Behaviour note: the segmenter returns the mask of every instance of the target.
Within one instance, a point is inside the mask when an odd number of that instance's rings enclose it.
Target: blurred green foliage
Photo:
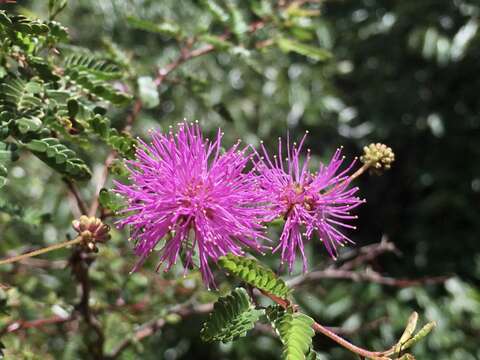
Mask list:
[[[15,32],[1,32],[0,75],[2,86],[0,103],[16,122],[5,125],[0,114],[0,211],[0,253],[4,256],[59,242],[74,232],[69,228],[77,207],[61,177],[79,176],[66,165],[71,156],[93,179],[77,181],[82,198],[93,199],[106,156],[114,149],[129,157],[135,141],[122,131],[138,98],[145,104],[133,124],[132,134],[148,138],[148,128],[165,128],[184,119],[199,120],[208,133],[222,126],[228,143],[239,139],[257,146],[262,138],[269,147],[275,146],[276,138],[288,132],[295,138],[310,130],[308,145],[318,160],[328,156],[341,144],[349,157],[360,155],[362,146],[380,140],[393,148],[397,159],[390,172],[381,177],[360,178],[361,194],[369,201],[360,211],[359,230],[351,234],[358,246],[378,242],[385,234],[401,251],[403,256],[385,255],[368,264],[377,271],[399,277],[456,274],[444,284],[398,289],[370,283],[326,280],[305,284],[294,295],[303,310],[321,323],[341,327],[350,340],[367,348],[382,349],[391,345],[400,334],[412,309],[439,324],[435,332],[415,348],[417,359],[480,359],[478,336],[480,329],[480,261],[478,240],[480,208],[480,111],[478,69],[480,4],[472,0],[373,0],[308,2],[303,7],[288,4],[298,2],[258,0],[238,1],[69,0],[0,5],[9,14],[17,14]],[[182,302],[208,303],[217,296],[205,290],[197,272],[183,278],[179,267],[167,274],[154,274],[155,259],[151,259],[140,272],[128,275],[135,261],[127,234],[113,230],[113,240],[101,248],[91,269],[92,287],[91,304],[107,335],[105,346],[107,354],[146,321],[168,315],[170,308]],[[18,321],[70,316],[78,300],[74,281],[65,266],[71,250],[61,250],[36,261],[2,267],[1,283],[12,287],[6,291],[8,313],[0,318],[2,326]],[[281,342],[269,333],[260,331],[237,342],[219,345],[202,343],[199,334],[205,314],[170,322],[158,332],[126,349],[120,359],[279,359]],[[13,359],[89,359],[82,324],[75,322],[58,323],[2,335],[6,355]],[[180,65],[156,87],[157,70],[172,64],[193,36],[193,50],[209,44],[216,50]],[[350,359],[354,356],[319,335],[312,339],[321,359]],[[320,269],[330,263],[319,242],[308,244],[309,261]],[[99,201],[106,210],[117,211],[120,206],[112,194],[104,191]],[[114,162],[111,169],[115,177],[122,177],[122,164]],[[16,68],[19,54],[32,69]],[[263,20],[264,26],[252,33],[249,26]],[[65,69],[58,78],[50,69]],[[220,282],[221,293],[229,285]],[[56,84],[52,89],[37,84]],[[269,265],[279,266],[273,257]],[[7,20],[0,15],[1,27]]]

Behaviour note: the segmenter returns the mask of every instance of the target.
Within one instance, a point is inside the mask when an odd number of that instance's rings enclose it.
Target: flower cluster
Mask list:
[[[139,258],[137,268],[156,247],[160,246],[160,266],[165,263],[168,271],[181,256],[185,269],[197,265],[207,286],[213,283],[213,275],[209,265],[209,260],[216,262],[218,258],[229,253],[241,255],[244,247],[258,251],[264,249],[262,242],[267,239],[264,233],[266,224],[277,218],[283,218],[285,222],[280,240],[274,251],[281,249],[282,262],[287,262],[291,271],[298,249],[302,255],[305,271],[307,266],[303,242],[310,239],[316,232],[331,256],[335,257],[337,244],[341,246],[351,241],[341,232],[341,228],[355,228],[348,222],[356,217],[350,212],[363,202],[355,195],[359,188],[349,186],[349,173],[355,165],[355,161],[341,170],[344,160],[339,149],[327,165],[320,165],[317,172],[309,172],[310,151],[302,163],[301,152],[305,136],[299,145],[290,146],[287,140],[286,161],[283,161],[282,142],[279,141],[278,155],[271,157],[263,146],[261,155],[238,143],[226,151],[221,149],[222,134],[220,130],[213,142],[203,137],[200,127],[196,124],[180,123],[175,133],[172,128],[168,134],[153,131],[151,144],[141,142],[136,154],[136,159],[128,162],[130,184],[116,183],[116,191],[128,200],[123,219],[119,221],[119,227],[130,226],[132,230],[132,237],[136,242],[135,251]]]

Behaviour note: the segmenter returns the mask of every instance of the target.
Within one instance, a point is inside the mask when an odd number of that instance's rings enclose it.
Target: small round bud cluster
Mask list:
[[[369,164],[373,170],[379,171],[382,170],[387,170],[391,168],[391,164],[395,161],[395,156],[392,149],[384,144],[378,143],[373,143],[363,148],[365,154],[359,159],[365,164]]]
[[[98,249],[96,245],[97,242],[101,243],[105,243],[110,237],[109,230],[110,232],[110,227],[102,222],[101,220],[95,217],[90,217],[83,215],[77,220],[74,220],[72,223],[73,228],[77,231],[82,238],[81,244],[89,251],[98,252]]]

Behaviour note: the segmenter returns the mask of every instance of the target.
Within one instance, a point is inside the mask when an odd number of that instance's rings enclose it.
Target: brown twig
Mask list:
[[[260,293],[269,298],[274,302],[281,306],[281,307],[285,309],[293,307],[293,305],[289,300],[278,297],[272,294],[262,290],[258,290],[260,291]]]
[[[134,104],[133,107],[132,111],[130,113],[127,117],[125,125],[123,131],[129,133],[130,133],[131,129],[141,110],[143,105],[140,99],[137,99]]]
[[[95,334],[96,338],[92,340],[92,334],[86,333],[85,340],[89,349],[89,352],[95,360],[104,360],[103,346],[105,337],[104,336],[102,327],[92,312],[89,304],[91,285],[89,275],[89,268],[92,260],[88,258],[89,254],[82,249],[78,249],[71,255],[70,262],[72,271],[77,281],[80,285],[80,301],[77,306],[77,309],[87,325],[87,328]]]
[[[187,42],[187,46],[180,48],[180,55],[172,62],[161,68],[157,71],[157,75],[155,79],[155,84],[159,87],[167,76],[181,65],[190,60],[207,54],[212,52],[216,49],[214,45],[210,44],[205,45],[197,49],[191,50],[190,49],[194,43],[194,39],[189,39]],[[261,29],[266,25],[264,21],[258,21],[252,22],[249,26],[248,33],[253,33]],[[231,35],[227,30],[223,35],[218,37],[222,40],[227,40]]]
[[[22,320],[13,322],[4,327],[0,332],[0,336],[5,335],[3,334],[15,332],[26,329],[38,328],[42,328],[43,326],[55,324],[59,324],[72,321],[76,318],[72,317],[73,316],[64,317],[56,315],[51,317],[28,321],[24,321]]]
[[[95,195],[88,211],[88,216],[95,216],[99,206],[99,197],[101,189],[103,188],[107,180],[109,168],[115,159],[116,155],[116,151],[112,151],[107,157],[104,162],[104,163],[101,175],[96,187]]]
[[[26,259],[23,259],[19,265],[37,268],[38,269],[43,269],[52,270],[65,269],[68,264],[69,263],[65,260],[51,260],[35,258],[30,258]]]
[[[371,282],[383,285],[403,288],[407,287],[430,284],[442,283],[449,279],[451,276],[424,277],[416,279],[400,279],[384,276],[370,268],[360,271],[354,271],[352,270],[368,263],[385,253],[390,252],[399,253],[394,244],[383,237],[380,243],[369,245],[359,249],[353,258],[343,263],[340,267],[336,268],[332,266],[322,270],[313,271],[288,280],[287,284],[292,287],[297,287],[309,282],[325,279],[341,279],[350,280],[356,282]]]
[[[382,352],[376,352],[367,350],[359,347],[349,342],[326,327],[316,322],[312,326],[316,333],[320,333],[324,335],[343,347],[354,353],[367,358],[374,360],[387,360],[387,357],[382,356]]]
[[[355,271],[329,268],[327,269],[313,272],[305,274],[287,281],[287,284],[292,287],[297,287],[305,283],[325,279],[341,279],[350,280],[356,282],[370,282],[388,286],[398,287],[400,288],[431,284],[443,283],[451,277],[449,276],[425,277],[414,279],[398,279],[384,276],[370,268],[368,268],[364,271]]]
[[[345,256],[337,261],[337,263],[340,261],[345,261],[339,268],[343,270],[350,270],[362,265],[366,264],[372,261],[381,255],[385,253],[393,253],[397,256],[401,254],[394,244],[394,243],[389,241],[386,236],[383,236],[380,242],[362,247],[355,251]]]
[[[157,75],[154,81],[157,86],[161,85],[166,77],[177,68],[184,63],[192,59],[209,53],[215,51],[215,46],[208,44],[198,49],[190,51],[185,51],[185,48],[181,49],[180,54],[174,61],[161,68],[157,71]]]
[[[79,235],[77,238],[57,244],[56,244],[36,250],[23,254],[16,256],[10,257],[0,261],[0,265],[2,265],[16,262],[32,257],[36,256],[55,250],[69,246],[81,243],[84,239]]]
[[[57,316],[59,315],[33,320],[16,320],[9,323],[0,330],[0,337],[8,333],[18,332],[22,330],[40,328],[45,326],[58,324],[78,320],[79,316],[78,312],[74,312],[68,316]],[[96,314],[108,311],[120,311],[121,313],[140,312],[144,310],[148,307],[149,303],[145,301],[136,303],[128,304],[127,303],[110,305],[105,307],[96,307],[91,309],[91,312]]]
[[[87,214],[87,207],[80,195],[78,190],[72,180],[65,178],[64,181],[66,184],[70,192],[74,197],[76,201],[78,207],[82,215]]]

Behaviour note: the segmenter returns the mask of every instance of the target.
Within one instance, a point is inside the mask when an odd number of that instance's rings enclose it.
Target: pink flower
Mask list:
[[[136,240],[135,252],[140,258],[135,268],[139,266],[163,238],[164,243],[160,251],[160,262],[158,267],[167,262],[165,271],[169,270],[179,257],[181,251],[184,255],[184,265],[185,269],[195,265],[199,266],[204,282],[208,285],[213,284],[213,277],[209,262],[229,253],[241,255],[243,245],[258,251],[261,247],[258,241],[263,238],[263,227],[260,223],[265,211],[261,204],[256,178],[253,173],[244,171],[251,156],[246,154],[246,149],[239,149],[238,143],[223,153],[221,146],[222,132],[218,132],[215,141],[204,139],[199,126],[180,123],[176,133],[163,134],[155,131],[150,145],[141,142],[141,146],[137,151],[135,160],[128,162],[131,182],[129,185],[116,182],[116,191],[128,198],[128,207],[124,210],[125,218],[118,222],[121,227],[128,225],[132,228],[132,238]],[[198,255],[198,263],[193,265],[195,251]]]
[[[303,164],[300,157],[306,134],[297,147],[295,142],[291,148],[287,137],[287,156],[284,165],[281,140],[279,139],[278,158],[275,154],[272,160],[262,144],[264,157],[259,157],[256,165],[263,194],[271,203],[270,209],[271,213],[269,222],[281,216],[285,221],[284,227],[278,245],[273,251],[281,250],[282,263],[287,262],[290,272],[294,264],[297,250],[302,254],[304,272],[307,270],[307,261],[304,250],[304,241],[312,238],[313,234],[317,233],[330,255],[336,259],[338,245],[342,246],[351,241],[341,230],[346,229],[356,229],[349,222],[358,217],[350,214],[352,210],[364,202],[354,195],[359,191],[357,187],[349,187],[348,175],[355,164],[355,160],[342,170],[340,169],[344,162],[340,148],[336,151],[328,165],[321,164],[317,172],[313,173],[309,171],[310,155],[309,149]]]

